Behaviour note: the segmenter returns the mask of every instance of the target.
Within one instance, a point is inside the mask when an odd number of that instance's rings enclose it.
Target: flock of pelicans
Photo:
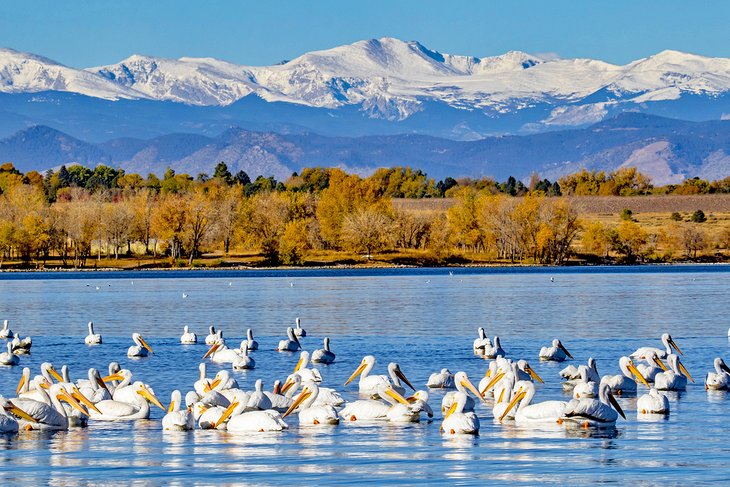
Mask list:
[[[244,391],[227,370],[220,370],[212,379],[207,377],[205,359],[221,365],[230,363],[233,370],[255,368],[255,363],[249,352],[259,349],[251,329],[238,348],[228,348],[221,332],[211,328],[204,342],[210,347],[201,360],[199,378],[183,398],[179,390],[172,391],[169,407],[165,408],[150,385],[133,379],[133,373],[112,361],[105,377],[96,369],[89,369],[86,380],[71,381],[66,365],[59,371],[50,363],[43,363],[39,374],[32,379],[30,369],[24,367],[14,399],[0,398],[0,432],[13,434],[21,430],[60,430],[86,426],[89,421],[129,421],[149,418],[152,404],[167,411],[161,422],[164,430],[214,429],[238,433],[280,431],[289,427],[285,419],[297,413],[300,426],[333,425],[346,421],[418,422],[424,413],[429,419],[434,416],[426,389],[417,391],[396,362],[388,365],[388,375],[372,374],[377,361],[373,355],[366,355],[344,385],[357,380],[361,398],[347,403],[336,390],[322,386],[321,373],[309,363],[333,364],[336,355],[329,349],[329,338],[324,338],[324,347],[310,354],[302,350],[296,366],[284,382],[275,381],[273,391],[264,391],[262,380],[256,380],[254,391]],[[444,395],[441,405],[442,419],[440,430],[445,434],[479,434],[480,422],[475,410],[478,401],[491,406],[494,419],[499,422],[513,421],[517,424],[553,424],[591,428],[613,427],[620,416],[627,417],[614,396],[635,396],[644,386],[647,390],[637,400],[637,415],[668,415],[670,411],[668,398],[661,391],[684,390],[693,379],[680,359],[681,350],[669,334],[661,335],[663,348],[643,347],[618,361],[621,374],[600,376],[593,358],[584,365],[569,365],[560,372],[565,390],[572,391],[572,400],[535,402],[537,383],[544,384],[543,380],[526,360],[508,360],[498,337],[488,338],[480,327],[472,350],[478,356],[491,360],[477,387],[463,371],[452,374],[447,368],[432,374],[426,384],[429,389],[454,389]],[[6,319],[0,337],[7,340],[7,352],[0,354],[0,364],[10,366],[19,365],[19,355],[29,352],[33,341],[29,338],[21,339],[10,330]],[[718,357],[705,380],[706,389],[727,390],[730,386],[730,368]],[[307,335],[297,317],[296,326],[287,329],[287,338],[279,342],[276,351],[301,351],[301,339]],[[574,358],[559,339],[539,351],[539,360],[561,362]],[[153,350],[140,334],[133,333],[134,344],[128,350],[128,357],[145,357]],[[102,339],[89,322],[86,345],[101,345]],[[186,325],[179,341],[183,344],[197,344],[197,337]],[[406,386],[414,392],[407,396]]]

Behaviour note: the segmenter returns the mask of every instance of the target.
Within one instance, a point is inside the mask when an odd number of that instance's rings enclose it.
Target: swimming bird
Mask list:
[[[101,413],[91,410],[90,415],[91,419],[103,421],[124,421],[142,419],[149,419],[150,409],[149,405],[151,402],[165,411],[167,410],[160,402],[154,394],[144,383],[137,381],[132,386],[135,393],[131,402],[124,402],[117,400],[108,400],[97,402],[96,407]]]
[[[467,395],[461,392],[456,392],[453,403],[445,414],[441,427],[441,431],[447,434],[468,434],[477,435],[479,431],[480,425],[479,419],[473,411],[464,412],[464,408],[467,401]]]
[[[728,390],[730,387],[730,370],[721,357],[717,357],[713,361],[715,372],[708,372],[706,377],[705,384],[706,390]]]
[[[11,345],[12,352],[17,355],[22,354],[29,354],[32,346],[32,339],[29,335],[21,340],[19,334],[16,334],[14,338],[10,341]]]
[[[569,391],[573,389],[578,381],[580,381],[581,365],[569,364],[560,371],[560,376],[564,379],[563,386],[564,390]],[[589,380],[595,382],[600,382],[600,374],[598,373],[596,360],[592,357],[590,357],[587,362],[588,374]]]
[[[637,414],[642,415],[650,414],[667,415],[670,413],[670,408],[669,401],[666,395],[662,394],[655,388],[651,388],[648,393],[643,394],[637,401]]]
[[[495,336],[491,345],[487,343],[484,347],[484,352],[483,356],[487,359],[493,359],[499,356],[503,358],[506,354],[504,350],[501,346],[501,342],[499,337]]]
[[[417,390],[412,396],[405,398],[409,403],[417,407],[419,411],[427,413],[428,418],[433,418],[434,414],[432,409],[428,403],[430,397],[428,392],[423,390]]]
[[[3,326],[1,330],[0,328],[0,339],[11,339],[15,336],[13,332],[9,328],[9,320],[5,319],[4,321],[3,319]]]
[[[334,353],[330,350],[330,337],[325,337],[323,341],[323,348],[315,350],[312,354],[311,359],[314,363],[330,364],[334,362],[336,357]]]
[[[191,410],[187,408],[181,409],[182,396],[179,390],[174,390],[171,394],[171,400],[166,414],[162,420],[162,424],[163,430],[185,431],[194,429],[195,421]]]
[[[300,317],[297,317],[295,321],[295,325],[294,332],[297,337],[306,337],[307,335],[306,331],[301,327]]]
[[[309,363],[310,355],[308,351],[303,351],[300,353],[300,357],[294,369],[294,373],[298,373],[301,377],[303,382],[322,382],[322,378],[320,373],[318,369],[314,368],[306,368]]]
[[[248,350],[245,346],[240,349],[238,358],[234,359],[232,363],[233,370],[240,370],[255,369],[255,360],[248,355]]]
[[[189,331],[189,326],[185,324],[183,332],[180,338],[180,343],[183,344],[196,344],[197,342],[197,335],[194,333]]]
[[[688,379],[694,383],[693,379],[679,358],[679,356],[674,354],[669,354],[667,360],[670,366],[670,370],[658,374],[655,378],[655,388],[658,390],[686,390],[687,380]]]
[[[282,416],[282,420],[299,408],[298,413],[300,425],[321,425],[328,424],[330,425],[339,424],[340,419],[337,411],[332,405],[315,405],[316,400],[319,393],[319,389],[316,383],[310,383],[304,386],[300,393]]]
[[[9,414],[10,413],[28,421],[34,421],[34,418],[30,417],[26,412],[19,408],[9,400],[1,396],[0,397],[0,434],[16,434],[19,430],[19,424],[17,419]]]
[[[668,370],[666,366],[658,356],[655,351],[651,351],[644,359],[645,363],[636,364],[637,368],[647,382],[653,383],[657,374],[662,372]]]
[[[94,325],[92,321],[89,321],[87,327],[88,325],[88,334],[85,338],[84,343],[87,345],[96,345],[102,343],[102,338],[101,334],[94,333]]]
[[[531,366],[528,361],[521,359],[517,361],[518,370],[517,373],[517,380],[526,380],[530,381],[534,380],[542,384],[544,384],[543,380]]]
[[[133,333],[132,338],[135,344],[135,345],[129,347],[127,354],[128,357],[133,358],[147,357],[149,353],[153,353],[153,351],[143,338],[139,333]]]
[[[546,401],[534,404],[532,403],[535,393],[535,387],[534,383],[526,381],[520,381],[515,384],[515,388],[513,392],[513,397],[505,411],[499,419],[501,420],[505,418],[516,405],[517,409],[514,416],[516,424],[522,424],[559,423],[565,412],[568,403],[563,401]]]
[[[287,339],[279,341],[276,351],[281,351],[279,352],[288,351],[296,351],[302,348],[300,343],[295,333],[293,328],[289,327],[287,330]]]
[[[637,380],[650,389],[649,384],[637,368],[629,357],[624,356],[619,359],[619,367],[622,373],[619,375],[608,375],[601,378],[601,384],[608,384],[611,393],[618,395],[636,394],[637,390]]]
[[[222,416],[221,421],[227,421],[227,432],[234,434],[238,434],[260,432],[268,432],[281,431],[288,428],[287,424],[283,419],[280,413],[273,410],[257,411],[252,411],[244,412],[244,405],[232,403]]]
[[[50,386],[48,393],[41,387],[37,388],[43,398],[42,402],[26,399],[17,399],[12,402],[24,411],[32,420],[25,418],[21,418],[19,422],[22,429],[33,430],[53,431],[66,430],[70,427],[67,413],[60,401],[62,400],[67,402],[84,414],[89,414],[65,389],[63,385],[58,383]]]
[[[573,399],[592,398],[597,396],[599,392],[599,382],[589,378],[588,367],[584,365],[579,366],[580,372],[580,378],[575,384],[573,390]]]
[[[390,384],[382,382],[377,385],[376,393],[384,400],[362,399],[347,403],[340,413],[340,418],[345,421],[351,422],[355,421],[388,420],[388,413],[395,403],[399,401],[398,397],[402,397],[393,388]],[[391,402],[384,402],[385,398],[389,398]]]
[[[483,355],[485,346],[487,345],[491,346],[491,342],[486,336],[485,331],[483,327],[478,327],[478,337],[474,340],[473,344],[473,348],[474,354],[479,355]]]
[[[553,339],[551,347],[542,347],[540,351],[539,356],[540,360],[546,361],[550,361],[563,362],[568,358],[573,359],[573,357],[570,353],[561,342],[559,339]]]
[[[341,394],[335,390],[330,388],[318,386],[318,390],[319,390],[315,404],[327,404],[338,407],[346,403]],[[294,394],[304,383],[301,377],[297,372],[288,376],[284,384],[280,389],[280,393],[285,394],[287,397],[292,398]]]
[[[669,333],[665,333],[661,335],[661,340],[665,348],[663,350],[655,347],[640,347],[630,355],[631,358],[638,359],[645,359],[654,353],[660,358],[665,359],[672,353],[672,348],[682,355],[681,351]]]
[[[95,404],[103,400],[113,399],[111,393],[101,378],[99,371],[93,367],[88,370],[88,380],[81,384],[77,383],[77,386],[83,395],[88,398],[91,402]]]
[[[249,398],[245,409],[246,411],[257,410],[267,410],[272,409],[272,403],[268,396],[264,393],[263,386],[263,382],[261,379],[257,379],[255,383],[255,389],[249,394]]]
[[[11,342],[6,342],[6,352],[0,353],[0,365],[7,366],[14,366],[18,365],[20,361],[19,357],[12,352],[12,346]]]
[[[452,405],[458,392],[464,393],[467,397],[464,407],[464,411],[473,411],[476,403],[473,398],[467,393],[470,391],[482,402],[486,402],[482,394],[473,384],[465,372],[459,371],[454,376],[454,382],[457,390],[447,393],[442,400],[442,413],[445,413]]]
[[[253,350],[258,350],[259,346],[258,342],[254,339],[252,329],[248,328],[247,331],[247,339],[242,341],[240,347],[241,349],[246,348],[250,351]]]
[[[210,390],[211,381],[208,380],[206,376],[206,364],[203,362],[201,362],[198,367],[199,371],[199,379],[194,383],[193,387],[196,393],[200,396],[204,395],[208,391],[205,391],[206,387]]]
[[[562,418],[565,422],[579,425],[586,428],[590,427],[603,428],[614,427],[619,415],[626,420],[626,417],[621,407],[614,397],[608,384],[604,382],[599,387],[599,393],[598,398],[583,398],[579,400],[571,401],[566,408]]]
[[[216,341],[219,338],[214,326],[210,325],[212,326],[209,326],[209,333],[206,337],[205,340],[205,344],[209,346],[213,345]]]
[[[450,372],[448,368],[443,368],[440,372],[434,373],[430,375],[428,380],[426,384],[427,387],[432,388],[450,389],[454,388],[454,375]]]
[[[390,385],[392,379],[395,390],[400,390],[405,391],[405,388],[401,385],[400,380],[402,380],[407,384],[415,391],[415,389],[396,363],[390,363],[388,369],[390,377],[383,375],[370,375],[376,361],[375,356],[369,355],[363,358],[359,367],[353,373],[344,385],[346,386],[360,375],[359,385],[359,392],[362,394],[377,394],[378,389],[381,384]]]
[[[237,349],[231,349],[227,347],[223,341],[220,339],[214,343],[202,358],[203,361],[210,356],[211,361],[217,363],[232,363],[240,359],[242,352]]]

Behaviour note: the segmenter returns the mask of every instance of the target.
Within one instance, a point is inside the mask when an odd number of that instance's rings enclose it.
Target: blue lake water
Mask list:
[[[471,345],[479,325],[500,338],[510,358],[527,358],[547,383],[539,387],[536,400],[565,399],[558,374],[562,364],[541,364],[537,359],[539,348],[558,336],[581,364],[593,355],[601,373],[618,373],[618,358],[643,345],[661,346],[659,335],[670,331],[684,353],[683,361],[696,380],[684,393],[670,395],[672,412],[667,420],[649,422],[637,420],[634,399],[620,399],[628,417],[608,432],[524,428],[493,422],[490,408],[478,406],[482,426],[479,437],[451,438],[439,434],[441,392],[431,392],[435,421],[403,426],[342,424],[336,427],[299,429],[295,416],[286,419],[291,428],[283,433],[237,436],[215,431],[162,433],[160,408],[153,410],[151,420],[132,423],[90,423],[89,428],[51,434],[31,432],[0,439],[0,478],[13,484],[108,485],[112,480],[143,485],[277,484],[436,483],[483,484],[486,480],[513,483],[663,482],[668,483],[728,481],[730,453],[726,425],[730,410],[729,395],[704,391],[703,380],[715,356],[730,358],[730,268],[722,266],[680,266],[676,267],[521,269],[424,269],[276,271],[53,273],[0,273],[0,319],[9,319],[13,331],[33,337],[32,355],[21,357],[21,367],[0,368],[0,394],[12,398],[24,365],[36,374],[43,361],[69,365],[73,378],[83,378],[89,366],[105,369],[113,359],[153,386],[165,405],[172,389],[190,390],[197,377],[208,325],[223,329],[229,345],[236,346],[250,326],[262,348],[253,353],[257,369],[234,374],[243,389],[252,389],[254,380],[262,378],[267,386],[291,373],[299,355],[273,351],[297,315],[308,333],[302,344],[309,351],[320,348],[323,336],[330,336],[338,360],[330,366],[319,366],[326,386],[341,390],[348,399],[357,398],[357,385],[341,386],[367,353],[377,356],[376,373],[385,373],[387,362],[396,361],[412,382],[423,389],[429,374],[444,367],[465,371],[477,383],[489,363],[472,355]],[[141,332],[156,352],[151,358],[136,360],[125,357],[132,331]],[[87,348],[83,343],[88,320],[93,320],[105,344]],[[180,346],[179,336],[186,323],[199,335],[199,345]],[[209,375],[229,366],[209,365]]]

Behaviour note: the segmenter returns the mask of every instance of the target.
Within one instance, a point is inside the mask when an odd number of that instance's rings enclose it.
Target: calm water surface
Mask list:
[[[559,336],[580,363],[594,355],[601,373],[618,373],[617,359],[642,345],[661,346],[658,336],[670,331],[685,354],[683,361],[698,383],[670,397],[672,411],[668,420],[637,421],[634,399],[620,399],[629,417],[610,432],[531,429],[493,423],[490,406],[477,409],[483,426],[478,437],[448,438],[439,434],[441,391],[430,394],[436,420],[407,426],[343,424],[337,427],[299,429],[295,416],[286,419],[291,428],[283,433],[236,436],[217,431],[161,432],[161,409],[153,410],[151,420],[132,423],[91,423],[89,428],[51,434],[32,432],[0,439],[0,478],[18,485],[108,485],[111,481],[156,485],[264,484],[435,483],[483,484],[486,480],[525,484],[609,482],[670,483],[730,481],[727,423],[730,399],[725,393],[706,393],[702,382],[716,355],[730,358],[727,330],[730,325],[730,270],[726,267],[665,267],[633,269],[454,270],[438,269],[363,271],[0,274],[0,318],[10,319],[13,331],[34,337],[32,355],[20,358],[35,374],[43,361],[69,365],[74,378],[83,378],[90,365],[104,370],[113,359],[153,386],[165,405],[172,389],[191,390],[205,346],[202,341],[210,324],[223,329],[229,345],[236,346],[251,326],[262,348],[253,353],[257,369],[234,374],[245,390],[261,377],[267,386],[291,373],[298,356],[272,350],[298,315],[309,335],[302,340],[306,350],[321,348],[321,338],[330,335],[337,362],[320,368],[325,385],[343,391],[349,400],[357,397],[356,385],[341,387],[366,353],[377,356],[376,372],[383,373],[388,362],[397,361],[414,384],[423,388],[429,374],[443,367],[466,371],[476,383],[489,364],[471,354],[471,345],[479,325],[500,338],[510,358],[528,358],[547,384],[538,388],[537,400],[566,399],[557,373],[563,366],[537,362],[538,348]],[[153,357],[137,360],[125,358],[132,330],[143,334],[156,352]],[[0,368],[0,393],[12,398],[22,367]],[[89,319],[104,336],[104,345],[89,348],[82,344]],[[181,346],[178,340],[184,323],[199,334],[199,345]],[[219,370],[211,363],[209,376]]]

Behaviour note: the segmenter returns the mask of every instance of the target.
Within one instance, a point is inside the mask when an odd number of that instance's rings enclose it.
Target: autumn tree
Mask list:
[[[210,200],[201,188],[197,188],[185,197],[184,202],[186,208],[185,237],[190,250],[188,264],[191,267],[194,258],[199,254],[200,247],[210,227],[213,214],[213,209]]]
[[[174,194],[162,194],[156,204],[151,215],[151,234],[157,238],[167,242],[170,253],[171,259],[176,259],[182,257],[184,235],[186,227],[188,215],[188,206],[182,196]]]
[[[342,236],[345,247],[356,252],[366,251],[367,258],[370,259],[373,253],[384,249],[389,245],[391,220],[383,213],[373,208],[363,208],[346,215],[342,227]]]

